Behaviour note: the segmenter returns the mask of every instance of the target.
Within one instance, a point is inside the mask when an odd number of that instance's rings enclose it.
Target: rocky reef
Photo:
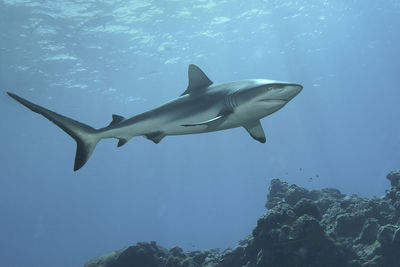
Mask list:
[[[200,251],[185,252],[179,247],[168,249],[158,246],[155,242],[145,243],[141,242],[110,254],[94,258],[86,263],[83,267],[156,267],[160,266],[177,267],[181,266],[190,267],[200,266],[237,267],[267,266],[282,267],[394,267],[400,266],[400,169],[387,175],[391,183],[391,187],[382,198],[365,199],[355,195],[348,196],[335,189],[309,190],[275,179],[271,181],[266,206],[268,210],[258,221],[256,226],[251,235],[240,241],[235,248],[222,251],[215,249]]]

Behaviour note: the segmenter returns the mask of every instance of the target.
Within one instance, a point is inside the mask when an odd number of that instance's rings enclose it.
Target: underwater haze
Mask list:
[[[234,247],[237,241],[250,234],[258,217],[264,213],[267,188],[271,179],[276,178],[308,188],[334,187],[345,193],[370,197],[383,195],[390,183],[384,178],[388,172],[400,168],[400,86],[400,54],[399,50],[400,0],[299,1],[181,0],[160,1],[150,0],[54,1],[0,0],[0,110],[1,114],[0,235],[1,266],[81,266],[90,258],[142,241],[155,241],[165,247],[179,246],[187,250]],[[187,69],[189,64],[196,64],[215,82],[260,78],[303,84],[303,91],[282,109],[261,121],[268,141],[264,144],[254,141],[243,128],[239,128],[204,134],[165,137],[158,145],[141,137],[132,138],[125,146],[118,148],[116,139],[102,140],[85,166],[77,172],[73,171],[76,142],[52,123],[6,96],[9,91],[56,112],[98,128],[109,125],[112,113],[128,117],[148,110],[179,96],[187,87]]]

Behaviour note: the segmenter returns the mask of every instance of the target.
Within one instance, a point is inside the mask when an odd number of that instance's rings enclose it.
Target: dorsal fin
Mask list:
[[[113,114],[112,116],[112,120],[108,126],[112,126],[124,120],[125,119],[124,117],[119,115]]]
[[[194,92],[192,91],[204,88],[205,88],[209,86],[213,83],[201,69],[197,66],[193,64],[190,64],[188,70],[188,82],[189,80],[188,86],[184,93],[181,94],[183,95],[188,94]]]

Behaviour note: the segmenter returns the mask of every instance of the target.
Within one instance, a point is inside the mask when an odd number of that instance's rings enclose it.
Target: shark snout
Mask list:
[[[299,94],[303,88],[303,86],[299,84],[294,84],[290,85],[284,88],[288,91],[287,93],[289,97],[288,101],[289,101]]]
[[[261,101],[266,102],[275,101],[273,102],[279,101],[283,103],[281,104],[284,104],[288,102],[301,92],[303,86],[299,84],[283,84],[285,85],[280,85],[275,89],[271,91],[269,91],[267,95],[261,99]]]
[[[301,92],[301,91],[303,88],[303,86],[299,84],[293,84],[292,87],[293,89],[296,93],[296,95]]]

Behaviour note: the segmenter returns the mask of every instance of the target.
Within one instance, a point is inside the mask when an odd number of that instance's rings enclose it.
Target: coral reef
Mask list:
[[[237,247],[223,251],[217,249],[201,251],[185,252],[179,247],[168,249],[159,246],[154,242],[137,244],[104,256],[97,257],[86,263],[84,267],[132,267],[136,266],[147,267],[169,266],[174,267],[183,266],[187,267],[204,266],[233,267],[253,266],[298,267],[380,267],[396,267],[400,266],[398,255],[400,251],[400,169],[387,175],[391,183],[391,188],[384,197],[369,199],[359,197],[355,195],[348,196],[335,189],[309,190],[275,179],[271,181],[266,206],[268,210],[258,221],[252,235],[239,242]]]

